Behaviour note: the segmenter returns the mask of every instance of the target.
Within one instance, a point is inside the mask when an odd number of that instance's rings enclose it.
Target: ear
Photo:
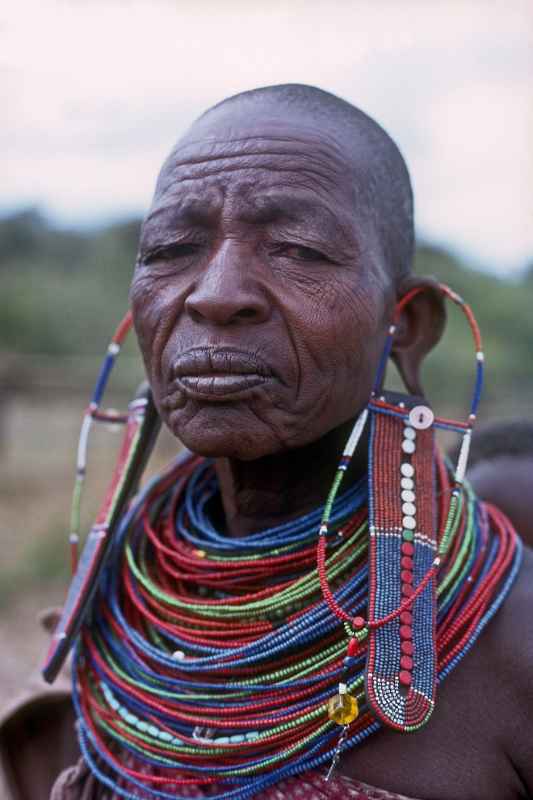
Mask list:
[[[397,294],[398,300],[414,288],[420,287],[424,290],[418,294],[405,306],[398,321],[391,352],[391,356],[407,389],[412,394],[424,396],[420,378],[420,370],[423,360],[427,354],[439,341],[445,328],[446,317],[444,300],[436,279],[410,276],[400,283]]]

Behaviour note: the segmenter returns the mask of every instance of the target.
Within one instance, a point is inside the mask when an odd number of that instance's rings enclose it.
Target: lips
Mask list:
[[[272,372],[265,363],[254,354],[234,349],[214,348],[194,348],[178,356],[173,365],[174,385],[178,386],[189,396],[214,400],[235,399],[237,395],[244,396],[254,388],[263,384],[272,376]]]

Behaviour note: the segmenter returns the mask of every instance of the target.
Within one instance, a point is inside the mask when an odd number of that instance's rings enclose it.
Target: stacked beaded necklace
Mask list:
[[[241,538],[230,538],[213,523],[220,500],[213,462],[189,456],[179,460],[136,496],[114,537],[111,553],[92,606],[91,619],[82,628],[74,657],[74,696],[83,755],[98,780],[121,797],[180,799],[188,786],[200,787],[212,798],[250,798],[281,780],[336,762],[341,754],[386,724],[407,732],[424,725],[435,704],[435,687],[464,656],[503,601],[521,564],[521,544],[510,524],[497,509],[479,503],[463,480],[470,437],[481,384],[479,336],[469,308],[465,308],[476,338],[478,377],[470,418],[465,424],[435,418],[428,406],[410,398],[381,393],[382,368],[370,403],[356,422],[325,506],[290,522]],[[339,496],[339,487],[369,414],[371,418],[369,477]],[[463,443],[456,472],[452,475],[428,437],[434,426],[461,431]],[[463,307],[462,300],[442,286],[442,290]]]

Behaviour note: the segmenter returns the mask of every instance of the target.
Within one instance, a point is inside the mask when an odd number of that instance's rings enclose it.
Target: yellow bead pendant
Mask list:
[[[340,685],[338,693],[328,701],[327,706],[328,715],[330,719],[340,725],[345,725],[350,723],[358,717],[359,713],[359,709],[357,699],[346,691],[345,685]]]

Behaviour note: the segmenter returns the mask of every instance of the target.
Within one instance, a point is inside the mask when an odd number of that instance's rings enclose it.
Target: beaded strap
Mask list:
[[[112,543],[114,533],[129,499],[136,488],[160,426],[160,421],[152,401],[150,392],[145,384],[129,407],[123,440],[111,481],[95,521],[86,539],[79,564],[76,557],[76,567],[58,623],[42,668],[42,675],[47,682],[53,682],[66,658],[85,616],[89,612],[90,604]]]
[[[409,609],[393,617],[388,623],[375,627],[373,623],[393,614],[415,591],[432,568],[437,550],[435,515],[434,437],[432,428],[414,428],[406,412],[420,405],[416,398],[407,397],[402,398],[398,416],[382,413],[379,406],[371,406],[371,430],[369,476],[369,580],[368,613],[369,633],[365,680],[367,699],[377,717],[389,726],[404,732],[415,730],[427,721],[435,705],[436,679],[436,578],[432,576]]]

